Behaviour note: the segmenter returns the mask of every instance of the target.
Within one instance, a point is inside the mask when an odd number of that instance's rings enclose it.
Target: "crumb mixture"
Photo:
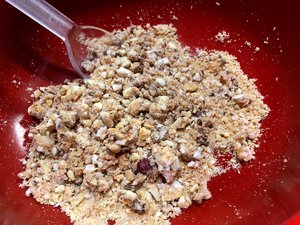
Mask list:
[[[107,224],[107,220],[114,220],[117,225],[129,224],[170,225],[168,218],[178,216],[183,208],[188,208],[193,202],[199,203],[212,197],[206,185],[210,179],[221,172],[216,155],[230,154],[239,162],[254,159],[254,150],[260,134],[260,121],[265,118],[269,110],[268,106],[264,104],[253,80],[247,78],[234,57],[225,52],[197,50],[195,54],[179,42],[175,28],[170,25],[145,26],[131,26],[124,30],[118,30],[113,33],[123,42],[121,46],[106,46],[101,43],[101,38],[88,41],[89,56],[82,66],[92,75],[86,80],[76,80],[60,85],[40,88],[34,92],[34,101],[28,110],[29,114],[39,119],[40,123],[30,129],[29,136],[32,140],[29,153],[24,160],[25,170],[19,175],[23,180],[22,186],[27,188],[26,194],[31,195],[40,203],[58,206],[69,216],[74,224]]]

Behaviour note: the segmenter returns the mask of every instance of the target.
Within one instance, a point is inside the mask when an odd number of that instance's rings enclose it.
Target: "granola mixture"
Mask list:
[[[188,208],[193,202],[199,203],[212,197],[206,183],[222,171],[216,155],[230,154],[237,163],[254,159],[254,152],[260,133],[260,121],[265,118],[269,111],[255,85],[253,80],[247,78],[234,57],[225,52],[198,50],[193,54],[188,47],[183,47],[179,41],[174,27],[170,25],[145,26],[131,26],[124,30],[118,30],[113,33],[122,41],[122,46],[103,46],[100,39],[88,40],[89,56],[82,66],[92,74],[89,80],[75,80],[62,85],[44,87],[34,92],[34,101],[28,110],[29,114],[39,119],[40,123],[30,129],[29,137],[33,140],[27,156],[23,161],[26,169],[19,175],[23,180],[22,186],[27,188],[26,194],[31,195],[40,203],[58,206],[69,215],[74,224],[107,224],[107,220],[115,220],[117,225],[132,224],[170,224],[168,218],[178,216],[183,208]]]

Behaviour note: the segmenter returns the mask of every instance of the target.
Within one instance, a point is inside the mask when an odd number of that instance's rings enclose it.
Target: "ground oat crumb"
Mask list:
[[[240,161],[254,160],[257,141],[260,136],[260,121],[266,117],[269,111],[255,85],[254,80],[250,79],[244,74],[235,58],[226,52],[197,50],[196,54],[192,53],[189,47],[183,47],[178,40],[175,28],[171,25],[144,26],[131,26],[123,30],[117,30],[113,32],[123,43],[119,46],[107,46],[102,44],[102,39],[93,39],[88,42],[89,56],[82,66],[91,74],[90,79],[69,81],[61,85],[40,88],[33,93],[34,101],[28,110],[29,114],[39,119],[40,123],[30,129],[29,136],[32,140],[29,152],[23,162],[25,169],[19,175],[23,180],[21,186],[26,188],[26,195],[32,195],[38,202],[60,207],[70,218],[74,224],[107,224],[107,220],[114,220],[116,225],[126,224],[163,225],[170,224],[168,218],[177,216],[194,202],[198,204],[212,196],[206,185],[211,178],[231,168],[239,169]],[[229,34],[221,33],[219,38],[221,42],[229,38]],[[231,160],[220,159],[229,154]],[[230,165],[224,167],[223,163]]]

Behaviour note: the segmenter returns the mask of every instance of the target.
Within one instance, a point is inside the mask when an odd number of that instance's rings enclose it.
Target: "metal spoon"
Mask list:
[[[28,16],[60,38],[65,43],[70,62],[77,73],[84,79],[88,78],[88,74],[82,69],[81,64],[87,56],[87,46],[79,39],[83,37],[87,39],[98,37],[96,38],[104,37],[107,39],[106,43],[115,44],[120,44],[120,40],[112,35],[112,34],[105,30],[97,27],[91,26],[80,26],[67,17],[52,6],[44,0],[5,0],[10,4]]]

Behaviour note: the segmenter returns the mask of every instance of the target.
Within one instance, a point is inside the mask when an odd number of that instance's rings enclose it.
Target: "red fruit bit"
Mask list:
[[[145,173],[146,173],[150,170],[152,170],[152,167],[150,163],[149,159],[145,158],[141,160],[140,160],[137,165],[137,168],[138,172]]]

